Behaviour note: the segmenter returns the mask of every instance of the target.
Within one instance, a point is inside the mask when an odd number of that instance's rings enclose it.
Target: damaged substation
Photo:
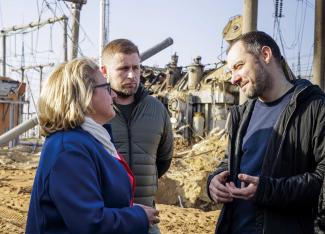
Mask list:
[[[245,131],[250,125],[241,119],[247,116],[251,117],[253,111],[248,114],[236,113],[236,105],[242,104],[248,99],[243,94],[244,86],[250,82],[252,87],[257,83],[252,82],[251,77],[255,78],[263,73],[274,74],[268,70],[262,70],[266,67],[257,56],[252,53],[253,57],[248,63],[243,59],[244,49],[238,49],[238,57],[232,59],[231,49],[237,44],[245,48],[246,44],[239,41],[242,45],[237,42],[229,44],[245,33],[255,31],[268,31],[267,27],[271,27],[270,19],[273,20],[273,36],[276,43],[280,39],[279,48],[279,58],[275,57],[283,70],[284,77],[290,82],[295,78],[309,80],[325,90],[325,59],[323,55],[325,48],[325,36],[324,24],[325,6],[322,0],[308,1],[286,1],[291,8],[295,3],[296,13],[293,25],[281,21],[283,30],[281,32],[280,19],[285,16],[282,12],[284,8],[283,0],[269,1],[263,0],[258,7],[258,0],[251,0],[217,3],[212,1],[204,3],[197,1],[176,1],[172,4],[157,0],[153,8],[151,1],[131,1],[127,2],[119,1],[112,1],[112,5],[119,6],[110,12],[110,0],[89,1],[85,0],[51,0],[33,1],[33,8],[37,9],[38,19],[35,11],[31,20],[26,24],[4,27],[3,19],[9,18],[10,1],[0,1],[0,21],[2,29],[0,29],[1,53],[0,62],[1,66],[0,83],[0,234],[26,233],[27,215],[29,226],[31,218],[37,220],[41,215],[32,217],[28,211],[31,203],[35,213],[37,209],[44,209],[37,207],[39,202],[34,206],[34,198],[40,194],[40,189],[33,189],[34,180],[41,181],[43,187],[49,187],[50,182],[45,182],[41,176],[49,178],[48,174],[40,172],[43,168],[43,162],[52,162],[50,166],[44,166],[49,174],[56,170],[51,167],[57,166],[63,173],[58,176],[53,176],[57,181],[51,184],[52,191],[58,188],[64,190],[58,200],[68,199],[67,204],[76,204],[77,209],[69,209],[75,212],[68,216],[75,218],[76,211],[95,211],[95,215],[91,215],[90,230],[95,230],[93,219],[97,222],[98,210],[113,213],[117,210],[118,215],[121,210],[131,217],[144,223],[144,228],[155,228],[157,222],[161,234],[180,234],[189,233],[198,234],[215,233],[218,217],[235,217],[240,215],[247,216],[247,220],[253,217],[253,212],[259,213],[258,208],[247,206],[248,214],[242,212],[246,207],[242,200],[247,200],[235,192],[237,188],[244,188],[246,184],[254,184],[248,188],[253,188],[248,201],[253,197],[261,184],[259,179],[263,177],[258,177],[254,183],[248,180],[241,180],[241,176],[236,173],[232,173],[232,169],[236,167],[242,169],[241,161],[250,161],[250,158],[243,160],[240,151],[244,151],[245,141],[241,139],[241,131]],[[75,84],[80,81],[62,77],[72,83],[70,86],[81,86],[85,89],[69,90],[62,81],[56,86],[52,82],[44,83],[51,70],[59,64],[66,64],[81,57],[94,65],[89,66],[96,72],[87,72],[87,76],[75,69],[71,73],[86,81],[90,84]],[[59,130],[62,135],[74,130],[83,131],[84,135],[68,135],[76,142],[80,140],[82,147],[74,147],[79,149],[76,158],[69,150],[65,151],[67,147],[60,151],[53,153],[53,157],[47,157],[48,160],[44,159],[47,151],[43,150],[41,164],[40,160],[43,144],[45,150],[49,145],[56,150],[66,142],[57,140],[54,144],[48,144],[50,137]],[[105,58],[105,45],[117,39],[135,42],[136,52],[132,51],[131,55],[127,52],[108,52],[114,54],[122,55],[124,67],[116,68],[123,63],[119,61],[112,65],[106,62],[114,59]],[[66,212],[58,209],[49,191],[41,193],[46,195],[46,205],[62,216],[57,218],[50,212],[56,222],[52,227],[58,228],[62,224],[67,226],[62,214]],[[230,153],[228,169],[231,173],[226,172],[226,166],[213,174],[214,178],[210,184],[210,191],[214,200],[220,203],[212,202],[208,195],[207,180],[209,176],[224,160],[227,147]],[[139,189],[145,199],[151,199],[148,207],[143,206],[142,214],[131,215],[121,208],[126,208],[133,211],[138,211],[135,203],[148,204],[136,201]],[[88,161],[79,167],[78,163],[85,159],[81,157],[85,152],[91,154],[89,157],[103,160],[106,167],[101,167],[96,164],[87,175],[86,171],[90,168]],[[157,65],[150,66],[143,62],[173,45],[174,41],[182,44],[175,45],[165,57],[161,56]],[[206,34],[205,28],[215,28],[213,41],[216,45],[221,38],[220,55],[206,40],[198,40],[198,38],[212,38],[210,34]],[[49,90],[47,84],[53,85],[53,87],[64,87],[63,91],[53,92],[58,96],[65,97],[58,101],[54,98],[46,99]],[[314,44],[307,35],[313,34],[308,31],[311,27],[310,18],[306,12],[315,8],[315,17],[313,26],[315,27]],[[146,91],[161,102],[147,96],[152,102],[142,108],[139,100],[145,100],[135,96],[143,91],[147,95]],[[130,224],[119,217],[111,223],[121,223],[131,229],[127,232],[134,232],[134,226],[138,227],[140,222],[130,222]],[[73,125],[62,123],[66,116],[78,115],[76,113],[70,114],[69,110],[75,110],[80,115],[78,120],[72,119]],[[43,122],[54,120],[59,120],[60,127],[55,126],[47,132]],[[48,111],[41,105],[43,100],[49,101],[53,99],[57,109],[53,108]],[[109,72],[109,65],[120,72],[124,69],[124,74],[116,77],[117,82]],[[49,115],[49,120],[44,121],[42,110],[47,113],[64,113],[65,116],[54,117]],[[95,121],[94,114],[107,111],[103,115],[111,115],[103,121]],[[12,0],[16,14],[18,7],[23,6],[27,1]],[[78,104],[64,100],[68,93],[78,98]],[[81,20],[80,15],[82,7],[86,10],[86,4],[91,14]],[[265,142],[265,150],[269,150],[267,141],[275,145],[281,141],[268,141],[269,134],[265,140],[261,137],[255,137]],[[148,117],[136,122],[136,108],[141,109],[143,116]],[[116,192],[113,197],[117,200],[118,206],[107,204],[112,192]],[[283,39],[287,29],[289,36],[294,37],[291,45]],[[220,215],[221,209],[227,208],[238,208],[239,212],[224,212]],[[263,12],[259,27],[257,27],[258,9]],[[182,48],[186,43],[185,52],[191,51],[190,56],[182,56]],[[113,174],[108,176],[109,182],[105,185],[106,179],[101,172],[109,172]],[[148,38],[153,40],[153,46],[143,52],[143,46],[152,43]],[[255,157],[262,162],[265,156],[258,152]],[[212,63],[203,63],[213,52],[213,56]],[[64,159],[70,167],[56,163],[61,161],[56,158]],[[281,142],[280,146],[287,147],[286,140],[291,139],[291,135]],[[117,101],[121,96],[125,100],[130,97],[131,103]],[[93,141],[87,145],[80,139],[84,137]],[[111,222],[111,218],[103,219],[105,228],[116,226],[114,225],[107,226],[105,221]],[[184,57],[192,60],[186,64],[180,64]],[[132,31],[120,22],[124,21],[131,25]],[[97,151],[94,157],[88,149],[92,147]],[[241,80],[244,76],[249,82],[236,82],[236,78]],[[261,147],[255,142],[255,138],[251,138],[251,145]],[[98,29],[99,37],[93,37],[94,29]],[[252,120],[259,119],[261,123],[268,122],[258,116]],[[67,101],[66,108],[57,108],[61,104]],[[292,204],[281,197],[274,200],[285,200],[290,208]],[[136,55],[131,60],[125,59],[124,56]],[[172,144],[172,138],[168,117],[169,117],[174,139]],[[238,74],[237,66],[246,68]],[[259,226],[259,223],[247,223],[252,227]],[[172,159],[170,164],[170,158],[173,143],[174,148]],[[291,11],[286,12],[287,20],[291,17]],[[72,175],[78,175],[81,180],[74,180]],[[229,222],[232,226],[236,227],[239,222]],[[298,56],[290,59],[296,49]],[[59,158],[63,152],[70,157]],[[293,217],[299,221],[303,220],[303,216]],[[79,200],[79,193],[86,192],[84,196]],[[184,34],[182,40],[178,40],[177,35]],[[258,126],[258,131],[262,132],[264,125]],[[265,14],[267,9],[271,15],[268,19]],[[116,30],[114,37],[107,32]],[[269,112],[265,112],[265,118],[270,119]],[[162,166],[163,172],[159,173],[159,162]],[[235,114],[229,116],[229,110],[234,110]],[[147,149],[144,145],[153,145],[152,149]],[[87,130],[82,126],[87,124],[91,125]],[[223,207],[222,203],[235,202]],[[269,8],[274,3],[274,13]],[[38,99],[41,100],[39,107],[40,112],[38,114]],[[89,198],[89,210],[85,201]],[[166,27],[158,22],[167,22]],[[74,224],[79,227],[79,218]],[[261,189],[263,196],[268,193]],[[90,39],[99,40],[95,44]],[[256,72],[253,70],[261,67],[260,71]],[[87,93],[87,98],[83,98],[83,93]],[[25,7],[26,14],[31,10]],[[70,74],[68,69],[64,69],[65,73]],[[118,88],[114,87],[115,82],[119,84]],[[94,202],[101,205],[93,207]],[[113,24],[112,30],[109,27],[109,23]],[[275,125],[269,126],[270,132]],[[241,170],[240,173],[252,174]],[[133,184],[140,180],[137,187]],[[17,14],[16,18],[20,20],[21,16]],[[308,27],[304,26],[308,18]],[[114,138],[114,129],[118,140]],[[76,163],[70,163],[74,160],[80,160]],[[66,190],[72,190],[68,196]],[[310,41],[303,44],[303,39]],[[228,63],[228,69],[225,59],[226,55]],[[139,89],[139,72],[141,85]],[[246,96],[251,97],[260,97],[257,95]],[[119,142],[123,147],[117,148]],[[39,167],[38,173],[35,180],[36,171]],[[47,136],[47,140],[43,137],[42,133]],[[300,210],[300,199],[297,206]],[[267,215],[262,216],[265,222]],[[168,35],[160,34],[160,30]],[[191,54],[195,53],[199,50],[197,56]],[[170,148],[167,150],[159,150],[162,148]],[[280,155],[270,151],[272,155]],[[137,11],[135,6],[141,6]],[[233,123],[239,123],[240,128]],[[237,232],[231,226],[232,232]],[[137,17],[145,22],[136,20]],[[131,127],[133,122],[136,129]],[[193,31],[186,31],[187,27]],[[285,124],[284,131],[288,131]],[[271,212],[269,216],[276,216]],[[100,135],[97,139],[94,134]],[[96,107],[98,111],[92,112]],[[83,215],[89,213],[79,212]],[[242,11],[242,16],[237,14]],[[142,86],[147,90],[142,91]],[[227,145],[230,138],[231,144]],[[227,188],[222,188],[223,183]],[[65,208],[70,206],[60,205]],[[276,224],[279,219],[274,219]],[[271,221],[268,226],[273,226]],[[133,12],[137,12],[134,18]],[[137,41],[139,34],[141,39]],[[187,40],[193,44],[187,44]],[[233,71],[233,77],[229,70]],[[265,77],[263,83],[267,83]],[[38,125],[42,122],[42,128]],[[106,158],[101,156],[108,154]],[[296,161],[296,155],[292,156]],[[85,184],[91,184],[88,188]],[[30,202],[33,190],[32,202]],[[274,208],[273,203],[269,207]],[[142,221],[146,218],[146,224]],[[80,26],[83,21],[84,27]],[[92,120],[91,124],[86,122]],[[304,120],[300,122],[305,125]],[[178,20],[183,23],[178,24]],[[301,63],[307,61],[305,65]],[[279,73],[274,73],[276,77]],[[247,85],[247,90],[251,87]],[[122,92],[125,87],[126,92]],[[249,110],[245,107],[241,109]],[[271,170],[275,170],[272,165]],[[78,173],[83,170],[83,174]],[[73,180],[70,184],[69,179]],[[89,174],[95,177],[87,176]],[[133,161],[137,162],[132,165]]]
[[[192,63],[180,66],[178,52],[173,52],[168,63],[163,67],[143,65],[142,62],[172,45],[174,39],[169,37],[140,54],[141,66],[140,82],[149,92],[163,104],[169,115],[174,138],[174,151],[170,168],[158,181],[158,188],[155,199],[156,207],[159,211],[159,229],[162,234],[175,234],[192,233],[197,234],[214,233],[216,225],[222,206],[211,201],[207,193],[207,178],[223,160],[228,142],[227,129],[229,108],[242,102],[239,87],[231,83],[231,74],[226,68],[226,62],[221,58],[213,63],[204,64],[204,53],[193,58]],[[37,101],[33,97],[33,87],[27,78],[26,71],[30,69],[36,70],[40,74],[36,97],[40,96],[43,80],[43,68],[48,67],[54,67],[54,63],[26,66],[22,66],[14,71],[21,75],[20,82],[6,75],[6,53],[3,48],[2,69],[2,76],[0,76],[0,227],[0,233],[25,233],[27,216],[35,174],[39,164],[44,138],[41,136],[37,110],[31,111],[31,105],[36,109]],[[63,26],[62,44],[64,61],[68,61],[67,45],[68,39],[67,27],[69,17],[63,15],[58,17],[35,21],[23,26],[14,26],[0,30],[0,35],[3,39],[3,47],[6,48],[6,40],[18,32],[24,34],[26,29],[32,31],[47,25],[53,26],[55,24]],[[223,41],[230,43],[240,36],[242,32],[256,30],[257,27],[244,30],[245,25],[242,16],[237,15],[230,18],[222,33]],[[244,1],[244,16],[253,21],[257,24],[257,1]],[[80,11],[82,5],[86,4],[87,0],[63,0],[71,3],[72,9]],[[78,38],[71,47],[71,54],[77,57],[78,53]],[[95,59],[97,64],[101,64],[102,55]],[[103,49],[105,40],[100,41],[100,48]],[[101,30],[106,29],[103,23]],[[72,18],[76,20],[76,14]],[[286,74],[290,78],[292,74]]]

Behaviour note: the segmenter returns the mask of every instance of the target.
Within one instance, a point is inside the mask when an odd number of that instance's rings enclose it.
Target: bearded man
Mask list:
[[[283,68],[281,54],[277,44],[268,34],[258,31],[254,31],[242,35],[232,43],[228,49],[227,58],[227,65],[232,76],[232,83],[238,85],[244,94],[250,99],[240,106],[233,107],[230,111],[228,131],[229,139],[228,147],[225,159],[209,177],[207,182],[208,194],[213,201],[224,204],[216,229],[216,233],[282,234],[293,233],[314,233],[314,219],[316,214],[318,198],[321,190],[325,166],[325,95],[319,87],[311,84],[308,80],[300,79],[289,80]]]

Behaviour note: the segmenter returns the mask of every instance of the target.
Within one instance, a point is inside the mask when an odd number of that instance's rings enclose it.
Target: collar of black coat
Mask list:
[[[137,93],[136,91],[134,98],[135,96],[135,103],[137,103],[144,99],[145,97],[149,95],[149,91],[140,83],[138,88]]]
[[[319,95],[324,97],[325,95],[323,91],[321,90],[319,86],[312,84],[309,80],[303,79],[295,79],[291,81],[293,84],[295,88],[293,95],[290,101],[290,105],[302,100],[305,98],[309,98],[311,96],[309,95],[317,96]]]

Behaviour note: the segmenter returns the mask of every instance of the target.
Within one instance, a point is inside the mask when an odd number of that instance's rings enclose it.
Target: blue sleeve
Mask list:
[[[111,208],[105,207],[100,188],[99,180],[95,164],[91,157],[87,154],[86,150],[81,150],[76,147],[69,150],[66,150],[59,155],[58,159],[49,176],[49,193],[59,212],[62,216],[64,221],[71,233],[148,233],[148,221],[145,212],[141,207],[137,206],[121,208]]]

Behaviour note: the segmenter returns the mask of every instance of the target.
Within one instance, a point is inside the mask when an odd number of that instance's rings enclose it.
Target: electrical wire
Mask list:
[[[50,9],[50,10],[55,17],[57,17],[55,12],[54,12],[52,8],[47,1],[48,0],[44,0],[47,4],[48,9]],[[81,56],[85,56],[84,55],[82,51],[80,46],[78,45],[78,52]],[[71,42],[73,41],[71,35],[70,37],[69,32],[67,35]],[[71,28],[68,24],[68,29],[69,29],[71,33],[72,29]],[[62,24],[63,24],[61,21],[59,22]]]
[[[310,49],[310,54],[307,61],[307,66],[308,68],[313,54],[312,53],[314,46],[314,45],[313,43]],[[309,68],[310,71],[309,75],[307,74],[307,70],[305,76],[309,76],[311,76],[312,70],[312,63],[310,66],[310,70]]]
[[[299,57],[304,58],[308,58],[314,54],[310,53],[307,53],[309,54],[303,54]],[[290,60],[296,60],[297,58],[297,56],[290,56],[292,57],[288,57],[285,59]]]
[[[42,8],[40,12],[39,7],[39,5],[38,0],[36,0],[37,9],[38,15],[38,22],[40,22],[41,18],[44,8],[43,9],[44,0],[42,2]],[[40,27],[38,25],[37,29],[36,44],[36,52],[37,50],[37,46],[39,45],[38,41],[39,37],[39,31]]]
[[[78,25],[79,23],[79,28],[81,28],[84,33],[84,37],[83,38],[79,39],[78,44],[78,51],[81,56],[85,56],[84,55],[81,50],[80,44],[84,41],[85,41],[86,38],[85,37],[88,37],[89,40],[92,45],[94,46],[94,43],[93,43],[85,32],[85,31],[80,23],[77,20]],[[64,2],[65,5],[68,10],[70,15],[73,15],[72,11],[70,9],[66,3]],[[59,8],[63,14],[64,11],[61,5],[59,3]],[[70,26],[68,26],[71,32],[72,32],[72,30]],[[80,35],[79,36],[80,38]],[[72,40],[71,41],[72,43]]]
[[[299,47],[298,45],[299,49],[299,53],[301,50],[301,49],[304,33],[304,27],[306,18],[307,6],[307,0],[303,1],[306,2],[306,7],[305,5],[304,12],[301,14],[303,14],[302,27],[301,26],[300,36]]]
[[[313,7],[315,7],[313,3],[312,3],[308,0],[306,0],[306,2],[307,6],[313,9],[315,8]]]
[[[303,67],[302,63],[302,59],[306,57],[306,55],[301,55],[302,48],[304,35],[306,18],[307,12],[307,7],[310,6],[310,2],[307,1],[309,0],[297,0],[295,15],[296,20],[297,19],[301,19],[295,21],[295,31],[294,35],[295,35],[294,39],[290,45],[290,47],[284,38],[281,25],[280,17],[275,17],[274,23],[275,27],[274,38],[278,38],[281,49],[284,57],[288,60],[288,58],[286,58],[286,50],[291,50],[297,48],[297,56],[295,56],[297,62],[296,69],[298,75],[301,75],[303,71],[307,71],[308,72],[310,70],[309,65],[309,60],[308,60],[306,69]],[[281,14],[278,10],[278,15]],[[308,58],[311,55],[307,55]],[[276,3],[275,0],[274,3]]]
[[[21,35],[22,36],[21,43],[22,47],[21,48],[22,53],[20,54],[15,53],[15,58],[10,59],[11,56],[6,56],[7,60],[12,63],[22,67],[27,63],[28,64],[37,64],[39,60],[47,61],[49,64],[49,60],[56,60],[55,56],[53,56],[49,54],[50,50],[44,51],[37,51],[38,40],[38,36],[40,32],[40,29],[46,25],[42,25],[34,28],[18,30],[13,33],[8,33],[7,35],[13,39],[13,35],[15,39],[15,50],[16,52],[17,44],[17,35]],[[36,0],[36,5],[38,16],[38,22],[40,22],[43,13],[45,12],[46,6],[44,5],[45,1],[43,0],[41,9],[38,0]],[[35,41],[33,37],[35,31],[37,31],[37,36],[36,41],[37,39],[36,47],[33,46]],[[30,47],[28,43],[25,43],[25,40],[28,40],[29,35],[32,42],[31,46]],[[47,53],[46,59],[45,56],[41,58],[37,55],[40,53]],[[10,47],[9,52],[11,52],[12,40],[8,40],[10,43]],[[27,55],[29,51],[31,56],[26,57],[26,53]],[[51,30],[53,28],[54,22],[51,26]],[[13,66],[12,65],[8,63],[11,67]],[[19,58],[16,57],[19,56]]]
[[[95,46],[94,42],[93,42],[86,32],[86,31],[80,23],[81,22],[76,22],[80,25],[79,26],[87,39],[92,45],[93,46]],[[64,4],[67,8],[70,13],[71,15],[72,13],[72,12],[70,8],[67,3],[63,1]]]

